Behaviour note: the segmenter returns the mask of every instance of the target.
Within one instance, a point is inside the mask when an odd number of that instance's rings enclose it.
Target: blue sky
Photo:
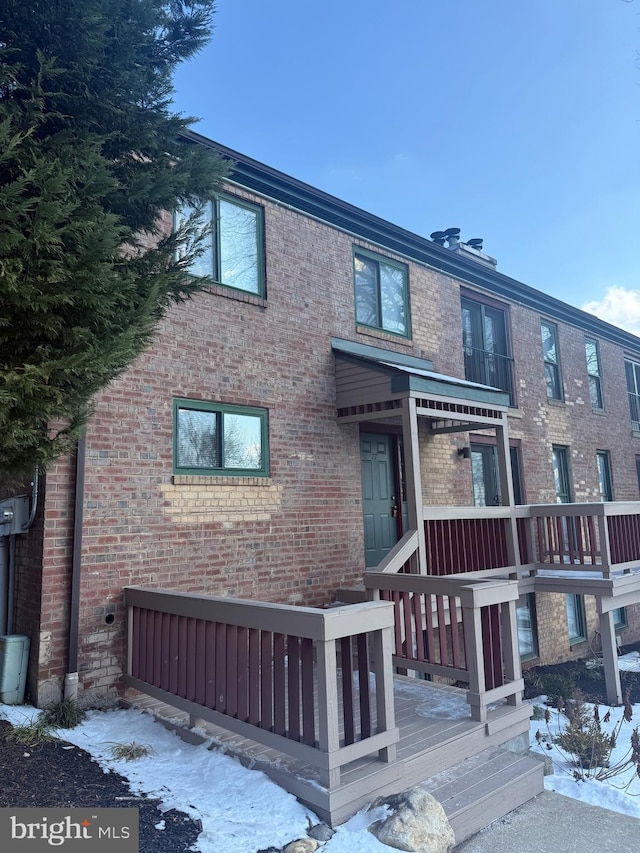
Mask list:
[[[209,48],[179,70],[175,78],[177,110],[201,118],[197,131],[423,236],[451,226],[461,227],[463,239],[483,236],[485,252],[497,258],[499,271],[580,307],[591,302],[604,320],[640,322],[640,2],[617,0],[383,0],[218,0],[215,32]]]

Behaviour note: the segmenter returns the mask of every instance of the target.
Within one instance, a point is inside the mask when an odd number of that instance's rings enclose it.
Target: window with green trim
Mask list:
[[[269,472],[268,433],[268,410],[260,408],[251,408],[192,400],[181,399],[174,401],[174,473],[190,475],[267,476]]]
[[[264,252],[263,247],[263,211],[261,207],[230,195],[218,194],[206,205],[203,225],[210,227],[204,251],[191,266],[190,273],[195,276],[211,276],[216,282],[234,289],[260,296],[265,296]],[[193,208],[182,208],[176,215],[176,224],[180,224],[192,214]]]
[[[516,611],[519,651],[521,659],[528,660],[539,656],[538,647],[537,624],[535,601],[535,596],[532,592],[525,595],[517,602]]]
[[[586,640],[586,619],[584,605],[584,599],[582,595],[574,594],[566,594],[565,598],[566,606],[569,640],[572,645]]]
[[[612,612],[613,613],[614,629],[616,630],[621,629],[627,626],[627,622],[626,607],[615,608]]]
[[[541,332],[546,386],[548,399],[561,401],[563,398],[563,394],[558,343],[558,333],[556,325],[543,319],[541,322]]]
[[[602,410],[604,406],[603,399],[602,382],[598,342],[590,339],[585,339],[585,350],[589,384],[589,392],[591,405],[594,410]]]
[[[405,337],[409,337],[408,271],[405,265],[360,249],[354,249],[354,275],[356,318],[356,323]]]

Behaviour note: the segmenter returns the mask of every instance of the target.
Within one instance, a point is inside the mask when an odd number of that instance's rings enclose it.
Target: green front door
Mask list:
[[[377,566],[397,541],[399,503],[396,502],[393,449],[395,445],[390,435],[362,433],[360,441],[365,550],[366,567]]]

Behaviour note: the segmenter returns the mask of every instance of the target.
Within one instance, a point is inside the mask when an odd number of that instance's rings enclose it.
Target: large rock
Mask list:
[[[315,853],[319,845],[317,840],[307,837],[288,843],[283,849],[283,853]]]
[[[415,788],[401,794],[375,803],[376,806],[386,805],[392,812],[388,817],[371,825],[370,830],[382,843],[400,850],[416,853],[448,853],[453,849],[455,842],[453,830],[440,803],[429,793],[419,788]]]

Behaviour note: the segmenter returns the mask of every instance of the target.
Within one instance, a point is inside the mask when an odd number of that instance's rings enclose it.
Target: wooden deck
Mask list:
[[[487,723],[471,721],[463,689],[397,676],[393,678],[396,721],[400,734],[396,762],[382,763],[375,755],[358,759],[343,767],[339,786],[328,790],[320,785],[318,770],[276,750],[207,722],[194,720],[184,713],[140,694],[133,702],[184,728],[197,724],[218,746],[239,759],[245,766],[260,770],[297,797],[331,825],[339,824],[377,797],[388,796],[421,784],[441,800],[452,821],[458,842],[494,819],[513,809],[542,790],[542,766],[533,759],[499,749],[504,744],[528,734],[530,705],[490,707]],[[486,816],[495,812],[495,817],[485,820]]]

